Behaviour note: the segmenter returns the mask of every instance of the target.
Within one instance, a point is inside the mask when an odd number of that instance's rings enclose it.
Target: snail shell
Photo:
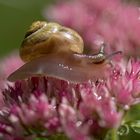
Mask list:
[[[30,28],[27,32],[21,46],[20,51],[20,55],[22,60],[26,62],[24,65],[14,72],[8,77],[8,80],[13,82],[14,81],[24,79],[35,76],[48,76],[57,78],[71,82],[79,83],[80,82],[84,82],[90,80],[96,81],[99,78],[104,78],[106,74],[106,69],[110,66],[109,61],[105,61],[111,56],[115,54],[120,53],[119,51],[114,53],[110,55],[106,55],[104,52],[104,44],[101,44],[101,47],[99,53],[92,55],[83,54],[83,41],[79,34],[73,30],[69,28],[60,25],[56,23],[49,23],[42,21],[37,21],[32,24]]]
[[[82,39],[80,35],[78,33],[71,29],[60,25],[56,23],[51,23],[53,22],[48,23],[44,21],[37,21],[33,23],[27,32],[21,46],[20,51],[20,56],[22,60],[26,62],[30,61],[35,58],[42,56],[46,56],[46,54],[57,53],[57,54],[60,53],[83,53],[84,44]]]

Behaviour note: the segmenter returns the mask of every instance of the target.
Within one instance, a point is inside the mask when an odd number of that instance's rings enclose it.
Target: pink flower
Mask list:
[[[0,65],[0,89],[3,89],[7,87],[7,80],[6,80],[9,75],[10,74],[20,67],[22,64],[23,66],[23,63],[19,57],[17,53],[18,52],[14,52],[12,53],[8,56],[2,59],[1,58]]]
[[[94,85],[94,83],[87,83],[78,85],[72,84],[68,84],[67,82],[58,80],[51,78],[46,78],[34,78],[26,80],[27,81],[16,82],[14,87],[9,87],[9,89],[3,92],[5,105],[5,108],[1,111],[3,115],[1,115],[0,122],[6,126],[0,129],[0,132],[5,136],[17,137],[20,136],[24,138],[27,137],[23,134],[26,134],[32,136],[40,136],[49,137],[58,133],[63,134],[72,139],[75,140],[81,139],[86,140],[90,139],[91,136],[98,135],[105,129],[117,127],[121,119],[122,113],[117,111],[116,104],[113,99],[109,94],[105,89],[104,91],[105,85],[99,86]],[[7,131],[7,127],[10,127],[11,131]],[[20,132],[16,132],[17,129],[21,130]],[[4,112],[8,112],[5,115]],[[98,133],[96,131],[98,127]],[[6,118],[3,120],[2,118]],[[8,124],[5,122],[9,122]]]
[[[135,60],[131,58],[126,65],[122,62],[122,67],[120,64],[120,66],[118,65],[114,66],[114,69],[108,80],[107,86],[111,93],[112,94],[116,97],[115,98],[120,105],[123,105],[123,107],[132,105],[139,102],[140,98],[140,93],[139,95],[140,87],[140,81],[139,77],[140,67],[140,62],[139,60]]]
[[[77,111],[75,107],[75,109],[66,103],[66,101],[62,101],[64,102],[60,105],[59,111],[60,109],[60,118],[61,116],[60,120],[61,118],[62,127],[66,135],[70,138],[74,140],[88,140],[89,138],[88,133],[88,129],[89,129],[87,124],[85,124],[80,120],[80,116],[79,116]]]
[[[104,132],[110,129],[119,127],[123,118],[124,111],[140,101],[139,94],[139,79],[140,61],[138,60],[130,59],[128,63],[122,60],[118,61],[113,61],[113,66],[108,71],[108,78],[101,81],[98,81],[95,83],[91,81],[84,83],[78,84],[74,84],[64,81],[53,78],[43,77],[33,77],[26,80],[18,81],[14,84],[10,85],[6,89],[2,91],[3,97],[3,107],[1,108],[0,119],[0,133],[4,138],[23,139],[30,139],[34,138],[43,137],[50,138],[58,135],[62,137],[67,137],[74,140],[88,140],[92,137],[101,137],[102,132]]]
[[[23,63],[19,57],[17,53],[18,52],[14,52],[12,53],[8,56],[0,60],[0,109],[2,108],[4,104],[3,105],[3,100],[2,91],[6,88],[8,88],[8,84],[13,84],[7,81],[7,79],[8,75],[12,72],[13,72],[20,67]]]
[[[73,1],[68,1],[60,3],[47,9],[44,11],[44,15],[47,19],[49,18],[59,22],[64,25],[71,27],[78,31],[82,36],[84,40],[86,47],[92,48],[93,50],[97,49],[98,45],[98,41],[103,40],[109,44],[109,48],[106,48],[108,52],[112,51],[113,50],[122,50],[123,52],[126,56],[131,55],[139,55],[140,49],[139,50],[140,42],[139,38],[140,30],[140,12],[138,8],[138,7],[130,5],[130,4],[123,3],[119,0],[77,0]]]

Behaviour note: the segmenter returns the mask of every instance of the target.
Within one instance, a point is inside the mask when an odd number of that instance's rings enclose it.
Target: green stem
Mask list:
[[[117,129],[112,129],[111,136],[111,140],[119,140],[117,133]]]
[[[109,131],[103,140],[119,140],[119,138],[117,134],[117,129],[114,128],[114,129],[109,130]]]

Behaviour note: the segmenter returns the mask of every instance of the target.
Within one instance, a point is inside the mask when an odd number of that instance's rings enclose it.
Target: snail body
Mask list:
[[[105,72],[106,68],[110,66],[108,60],[107,62],[108,54],[107,56],[104,52],[104,44],[102,44],[99,53],[92,55],[83,54],[84,44],[82,39],[78,33],[71,29],[60,25],[56,23],[49,23],[42,21],[37,21],[32,24],[30,28],[27,32],[21,46],[20,50],[20,54],[21,58],[25,63],[24,65],[10,75],[8,78],[9,81],[14,81],[28,78],[34,76],[48,76],[72,82],[77,82],[75,83],[84,82],[90,80],[94,81],[99,78],[103,78],[105,76]],[[114,54],[118,53],[120,52],[116,52],[108,56],[112,56]]]

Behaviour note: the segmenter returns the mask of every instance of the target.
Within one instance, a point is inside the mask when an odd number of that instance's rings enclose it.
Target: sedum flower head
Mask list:
[[[89,82],[79,84],[75,84],[53,78],[43,77],[33,77],[26,80],[18,81],[13,84],[14,85],[9,85],[6,89],[2,91],[3,99],[3,106],[1,107],[0,118],[0,134],[1,139],[9,140],[13,140],[17,139],[22,140],[30,140],[38,138],[47,138],[54,139],[52,138],[79,140],[89,140],[92,138],[102,138],[107,131],[114,128],[118,128],[123,120],[123,116],[126,109],[127,110],[134,104],[139,103],[139,89],[140,85],[139,78],[140,61],[138,60],[130,59],[128,63],[124,62],[116,62],[113,67],[108,70],[109,77],[104,80],[100,80],[96,82],[89,81]]]

